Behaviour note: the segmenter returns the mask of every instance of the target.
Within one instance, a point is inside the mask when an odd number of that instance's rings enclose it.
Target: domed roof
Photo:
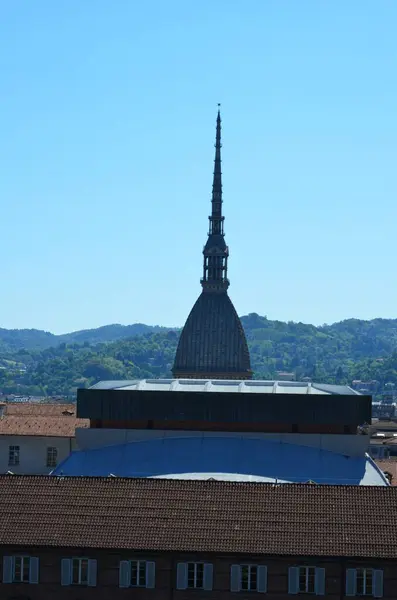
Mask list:
[[[227,293],[210,293],[203,291],[192,308],[181,334],[176,354],[173,371],[175,377],[187,377],[204,375],[209,376],[213,375],[219,378],[236,374],[236,378],[244,379],[252,376],[248,347],[243,327],[235,309]]]

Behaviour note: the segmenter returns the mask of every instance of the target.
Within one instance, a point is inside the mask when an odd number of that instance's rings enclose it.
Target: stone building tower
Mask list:
[[[221,117],[218,109],[216,128],[215,156],[212,193],[212,208],[209,224],[208,238],[204,248],[203,276],[201,280],[202,292],[191,310],[181,334],[172,371],[175,378],[223,379],[252,379],[249,351],[244,331],[240,320],[228,294],[229,281],[227,275],[229,251],[224,238],[224,217],[222,213],[221,132]]]

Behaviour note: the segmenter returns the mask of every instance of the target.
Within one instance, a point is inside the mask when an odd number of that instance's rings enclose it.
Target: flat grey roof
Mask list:
[[[257,380],[247,380],[243,381],[235,380],[177,379],[144,379],[142,380],[108,381],[101,381],[88,389],[106,390],[149,391],[215,392],[256,393],[302,394],[331,395],[362,395],[348,386],[304,382]]]

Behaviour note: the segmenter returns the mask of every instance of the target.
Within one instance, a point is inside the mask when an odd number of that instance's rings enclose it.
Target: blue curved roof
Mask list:
[[[346,456],[316,448],[280,442],[240,437],[216,437],[207,437],[165,438],[134,442],[74,452],[52,472],[56,475],[85,476],[107,476],[111,474],[124,477],[142,477],[209,478],[233,480],[305,482],[311,480],[318,483],[331,484],[386,485],[387,481],[371,459],[367,456],[359,457]]]

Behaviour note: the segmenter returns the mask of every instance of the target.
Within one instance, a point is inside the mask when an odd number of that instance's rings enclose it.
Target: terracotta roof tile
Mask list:
[[[50,416],[66,416],[75,416],[76,414],[76,404],[68,403],[69,404],[61,403],[36,403],[32,402],[16,403],[5,403],[5,411],[7,415],[19,415]]]
[[[273,555],[378,557],[383,558],[397,558],[397,526],[393,517],[397,511],[397,487],[336,486],[295,484],[271,484],[173,480],[1,475],[0,480],[0,501],[3,513],[0,525],[0,540],[3,545],[103,548],[160,551],[215,552]]]
[[[4,407],[4,411],[0,419],[0,435],[54,436],[55,437],[74,437],[76,427],[89,427],[90,424],[88,419],[76,419],[76,405],[72,404],[66,404],[12,403],[7,403]]]

